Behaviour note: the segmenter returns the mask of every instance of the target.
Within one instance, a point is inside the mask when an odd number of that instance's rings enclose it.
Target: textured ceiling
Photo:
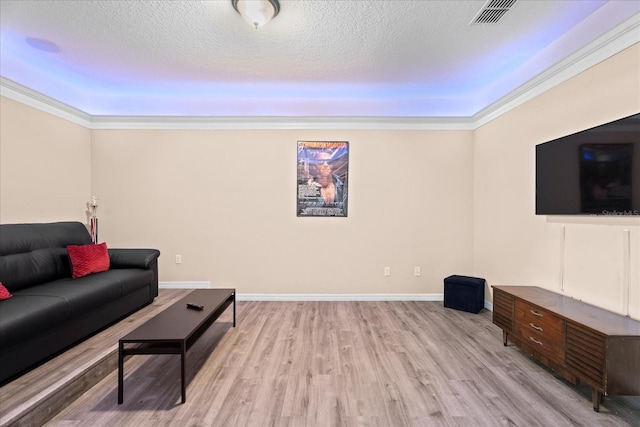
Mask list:
[[[281,12],[268,26],[255,30],[245,23],[233,8],[230,0],[204,1],[142,1],[19,1],[1,0],[0,73],[2,77],[92,115],[255,116],[375,116],[398,117],[471,117],[620,25],[638,19],[640,1],[519,0],[497,25],[469,25],[486,1],[374,0],[365,1],[299,0],[281,1]],[[36,49],[25,41],[28,37],[49,40],[61,49],[57,54]]]

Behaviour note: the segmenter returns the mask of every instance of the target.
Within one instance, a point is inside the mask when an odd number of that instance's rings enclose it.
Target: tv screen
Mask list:
[[[536,215],[575,215],[640,216],[640,113],[628,117],[540,144],[536,146]]]

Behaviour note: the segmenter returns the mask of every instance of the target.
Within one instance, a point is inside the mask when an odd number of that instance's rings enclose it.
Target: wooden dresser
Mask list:
[[[538,287],[528,286],[493,286],[493,323],[503,329],[503,343],[506,347],[509,340],[544,364],[575,384],[582,382],[588,384],[592,389],[593,408],[598,412],[602,395],[640,395],[640,322]]]

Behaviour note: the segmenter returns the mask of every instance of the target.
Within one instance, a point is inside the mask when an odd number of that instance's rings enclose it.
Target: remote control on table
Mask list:
[[[201,310],[205,307],[203,305],[195,303],[187,303],[187,308],[197,310]]]

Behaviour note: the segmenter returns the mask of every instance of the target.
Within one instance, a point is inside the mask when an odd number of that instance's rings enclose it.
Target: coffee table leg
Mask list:
[[[233,298],[233,327],[236,327],[236,296],[234,291]]]
[[[182,341],[181,362],[181,385],[182,403],[184,404],[186,401],[186,394],[185,373],[185,368],[186,346],[186,341]]]
[[[122,342],[120,340],[119,344],[118,359],[118,404],[123,404],[123,351],[124,347]]]

